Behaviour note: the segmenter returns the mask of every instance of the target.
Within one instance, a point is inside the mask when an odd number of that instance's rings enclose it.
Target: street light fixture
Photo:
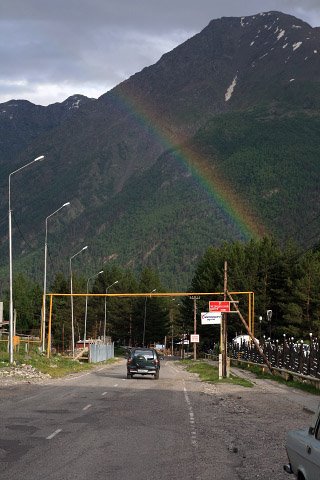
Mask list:
[[[107,311],[107,303],[106,301],[107,297],[105,297],[104,314],[104,322],[103,339],[104,344],[106,340],[106,329]],[[116,284],[120,283],[119,282],[118,280],[116,281],[107,287],[106,288],[106,294],[107,294],[109,289]]]
[[[142,340],[143,348],[145,345],[145,335],[146,323],[146,319],[147,303],[147,295],[145,298],[144,314],[144,318],[143,333],[143,342]],[[150,293],[150,294],[156,291],[156,289],[153,289]]]
[[[45,158],[43,155],[41,155],[25,165],[10,173],[9,177],[8,200],[8,207],[9,213],[8,217],[9,221],[9,292],[10,290],[9,297],[9,361],[11,365],[13,362],[13,280],[12,257],[12,220],[11,197],[11,176],[32,164]]]
[[[71,321],[72,349],[72,356],[74,357],[75,348],[74,341],[74,320],[73,301],[73,287],[72,268],[72,259],[88,248],[88,246],[85,246],[79,251],[71,257],[69,261],[70,265],[70,283],[71,303]]]
[[[70,202],[66,202],[68,203],[65,203],[59,208],[53,212],[53,213],[46,217],[45,224],[45,247],[44,268],[44,278],[43,297],[43,301],[42,322],[42,351],[45,351],[45,336],[46,314],[46,291],[47,269],[47,247],[48,225],[48,219],[58,212],[63,208],[70,205]]]
[[[84,349],[86,346],[86,338],[87,320],[88,301],[89,285],[90,280],[94,278],[103,273],[103,270],[100,271],[94,275],[88,278],[87,283],[87,291],[85,309],[85,313],[84,332]]]

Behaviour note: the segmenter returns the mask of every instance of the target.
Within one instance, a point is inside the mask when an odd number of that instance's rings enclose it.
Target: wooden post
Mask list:
[[[222,317],[222,329],[221,327],[222,339],[221,351],[222,357],[222,377],[225,378],[227,377],[227,314],[223,312]],[[227,263],[225,260],[224,265],[224,301],[226,301],[227,297]]]
[[[194,297],[194,329],[194,334],[196,334],[197,329],[196,312],[196,297]],[[193,345],[194,356],[194,360],[196,360],[197,356],[197,351],[196,353],[197,345],[195,342]]]
[[[248,334],[251,338],[256,347],[260,354],[263,358],[271,374],[273,374],[273,368],[271,364],[266,356],[249,328],[238,307],[236,302],[233,299],[229,292],[227,290],[227,294],[238,314],[243,324],[246,329]]]
[[[52,311],[53,295],[50,295],[50,303],[49,316],[48,333],[48,343],[47,352],[47,356],[49,359],[51,352],[51,334],[52,316]]]
[[[197,309],[196,300],[201,298],[199,297],[201,296],[192,296],[189,298],[193,299],[194,303],[194,334],[198,333],[197,332],[197,316],[196,318],[197,313]],[[194,360],[196,360],[197,356],[197,344],[195,341],[193,344]]]

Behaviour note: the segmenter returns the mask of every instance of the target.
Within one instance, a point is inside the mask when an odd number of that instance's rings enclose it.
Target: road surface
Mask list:
[[[286,460],[284,445],[285,432],[290,428],[308,425],[311,413],[303,406],[316,404],[317,398],[296,392],[292,394],[287,388],[269,382],[259,383],[252,389],[230,385],[212,385],[200,382],[196,375],[186,372],[178,362],[162,361],[159,381],[149,377],[126,378],[125,360],[116,364],[98,367],[93,371],[75,375],[64,379],[48,381],[40,384],[24,384],[0,387],[1,405],[0,450],[0,478],[4,480],[74,480],[180,479],[201,480],[262,479],[266,480],[291,478],[281,470]]]

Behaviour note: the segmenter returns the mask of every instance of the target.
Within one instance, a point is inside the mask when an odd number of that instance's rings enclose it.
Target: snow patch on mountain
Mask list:
[[[299,41],[301,42],[297,42],[292,45],[293,49],[293,51],[297,50],[302,44],[304,42]]]
[[[277,37],[278,42],[285,34],[285,30],[281,30]]]
[[[228,102],[231,98],[234,91],[235,87],[237,83],[237,75],[236,75],[233,80],[231,84],[228,88],[225,94],[225,101]]]

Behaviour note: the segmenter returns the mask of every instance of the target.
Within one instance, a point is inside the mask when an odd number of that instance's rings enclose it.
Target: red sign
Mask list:
[[[228,301],[209,301],[209,312],[230,312],[230,302]]]

